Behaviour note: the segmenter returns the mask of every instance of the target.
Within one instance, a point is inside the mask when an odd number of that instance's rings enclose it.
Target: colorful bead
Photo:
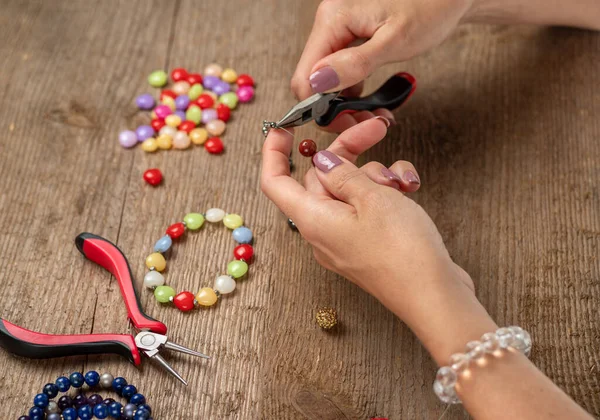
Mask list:
[[[215,103],[218,99],[218,95],[217,95],[212,91],[207,91],[206,94],[210,96],[213,100]]]
[[[173,302],[175,306],[179,309],[184,312],[194,309],[195,303],[195,298],[192,292],[185,291],[178,294],[173,298]]]
[[[311,157],[315,155],[317,151],[317,146],[315,142],[310,139],[306,139],[299,143],[299,153],[306,157]]]
[[[179,95],[175,100],[175,105],[176,109],[181,110],[186,110],[188,107],[190,103],[190,99],[188,95]]]
[[[153,186],[158,186],[161,182],[163,177],[161,171],[156,168],[152,168],[154,169],[149,169],[144,172],[143,177],[145,181],[149,184]]]
[[[182,121],[180,117],[176,115],[170,115],[165,118],[165,123],[169,126],[176,128],[177,127],[181,124]]]
[[[159,105],[154,109],[154,113],[155,112],[157,117],[163,119],[172,114],[172,110],[169,106],[165,105]]]
[[[141,94],[143,95],[139,95],[136,99],[136,104],[140,110],[151,110],[155,105],[155,100],[153,96],[149,94]]]
[[[93,412],[97,419],[104,419],[108,417],[108,408],[105,404],[101,403],[102,404],[98,404],[93,407]]]
[[[161,285],[163,286],[158,286],[154,291],[154,295],[156,300],[161,303],[166,303],[170,301],[176,295],[175,291],[172,287]]]
[[[210,63],[204,70],[204,75],[219,77],[220,77],[223,71],[222,67],[219,65],[215,63]]]
[[[247,244],[241,244],[237,246],[236,246],[233,252],[234,256],[235,259],[239,260],[243,260],[249,263],[251,262],[253,255],[253,248],[251,245]]]
[[[231,90],[231,86],[227,83],[223,82],[220,82],[215,85],[213,89],[212,89],[215,94],[220,95],[221,95],[230,91]]]
[[[233,230],[232,235],[234,240],[239,243],[242,244],[248,244],[252,242],[253,236],[252,231],[248,228],[243,226],[237,228]]]
[[[71,385],[70,380],[66,377],[62,376],[62,377],[57,378],[56,382],[55,382],[60,392],[66,392],[70,389]]]
[[[178,131],[174,137],[173,140],[173,147],[176,149],[186,149],[191,145],[191,141],[189,137],[185,131]]]
[[[229,262],[227,266],[227,273],[234,278],[239,278],[243,276],[247,273],[248,269],[248,265],[246,262],[239,260],[236,260]]]
[[[204,89],[202,85],[200,84],[192,84],[189,91],[188,92],[188,96],[191,101],[195,100],[202,94]]]
[[[182,236],[185,231],[185,226],[183,223],[179,222],[172,225],[167,228],[166,233],[168,235],[173,239],[176,239]]]
[[[186,80],[188,76],[188,72],[183,68],[176,68],[171,71],[171,78],[174,82],[178,82],[182,80]]]
[[[152,120],[150,124],[152,128],[153,128],[155,132],[159,132],[161,128],[165,126],[165,123],[163,119],[160,119],[156,118]]]
[[[253,99],[254,95],[254,91],[253,87],[249,86],[243,86],[238,88],[237,92],[236,92],[240,102],[245,103],[249,102]]]
[[[97,386],[100,380],[100,375],[98,372],[94,371],[89,371],[84,375],[84,379],[87,385],[91,387]]]
[[[188,134],[196,127],[196,123],[194,121],[186,120],[179,125],[179,130]]]
[[[176,134],[177,130],[176,128],[165,125],[165,126],[162,127],[159,132],[159,135],[161,135],[165,134],[171,136],[169,137],[173,137]]]
[[[189,134],[189,136],[192,142],[197,145],[201,145],[204,144],[208,137],[208,132],[203,128],[194,128]]]
[[[210,288],[205,287],[198,292],[195,297],[199,305],[206,306],[212,306],[217,302],[218,298],[214,290]]]
[[[138,142],[137,136],[135,132],[128,130],[124,131],[122,131],[119,135],[119,142],[123,148],[130,148],[136,145]]]
[[[239,87],[246,86],[254,86],[254,81],[252,77],[246,74],[241,74],[243,75],[239,75],[236,82]]]
[[[173,99],[175,99],[177,97],[176,93],[171,90],[165,89],[166,90],[162,90],[160,96],[160,100],[162,102],[166,96],[170,97]]]
[[[202,120],[202,111],[201,109],[198,105],[194,104],[190,106],[189,107],[186,112],[186,120],[188,120],[194,122],[195,124],[199,124]]]
[[[80,388],[83,386],[84,382],[84,378],[82,374],[78,372],[74,372],[69,376],[69,380],[73,388]]]
[[[228,92],[226,93],[225,93],[219,97],[219,102],[224,104],[228,106],[232,110],[236,108],[239,99],[235,92]]]
[[[202,93],[195,102],[202,110],[212,108],[214,104],[214,99],[208,94],[206,93]]]
[[[149,271],[144,277],[143,283],[145,287],[153,289],[153,288],[164,285],[165,281],[164,276],[160,273],[156,271]]]
[[[231,276],[225,275],[221,275],[216,278],[214,285],[214,290],[215,290],[222,294],[228,294],[234,291],[236,287],[236,282]]]
[[[226,128],[226,123],[218,119],[216,119],[211,121],[206,124],[206,129],[211,136],[219,136],[223,134]]]
[[[162,105],[168,106],[171,111],[175,111],[176,109],[175,101],[173,98],[166,96],[161,102]]]
[[[155,152],[158,148],[158,144],[155,138],[150,138],[143,141],[141,147],[143,151],[148,152]]]
[[[162,134],[157,137],[156,141],[158,148],[165,150],[171,149],[173,145],[173,139],[170,135],[166,134]]]
[[[204,109],[202,113],[202,121],[205,125],[206,124],[214,120],[217,120],[217,113],[216,109],[212,108],[208,108],[210,109]]]
[[[139,142],[143,141],[154,136],[155,134],[154,129],[149,125],[142,125],[136,128],[136,135]]]
[[[125,398],[129,399],[130,398],[135,394],[137,393],[137,388],[133,385],[129,384],[122,388],[121,395]]]
[[[188,93],[191,86],[190,85],[187,81],[181,81],[177,82],[173,85],[172,90],[178,95],[184,95]]]
[[[182,121],[186,119],[186,115],[185,111],[179,110],[175,110],[173,113],[179,117]]]
[[[219,154],[223,152],[224,148],[223,144],[220,138],[218,137],[212,137],[205,142],[204,146],[207,151],[212,154]]]
[[[221,79],[225,82],[230,83],[235,83],[238,77],[237,73],[233,69],[229,68],[227,68],[222,71],[221,75]]]
[[[166,235],[162,237],[155,243],[154,248],[154,252],[165,253],[172,245],[172,238],[168,235]]]
[[[222,221],[226,214],[224,210],[216,208],[212,208],[208,210],[207,209],[205,216],[206,220],[209,222],[214,223]]]
[[[224,216],[223,221],[224,225],[228,228],[233,230],[239,227],[243,226],[244,221],[242,217],[240,215],[234,214],[228,214]]]
[[[39,408],[44,408],[48,405],[49,401],[49,397],[45,394],[44,393],[40,393],[35,396],[33,402],[34,406],[41,407]]]
[[[213,89],[220,81],[219,77],[208,75],[204,76],[203,85],[206,89]]]
[[[198,73],[192,73],[194,74],[189,74],[186,80],[190,85],[201,85],[203,81],[202,75],[201,75]]]
[[[153,269],[160,272],[164,271],[166,267],[166,261],[163,255],[159,253],[155,252],[151,254],[146,258],[146,265],[149,269]]]
[[[203,215],[199,213],[188,213],[188,214],[184,216],[183,220],[187,228],[191,230],[196,230],[202,227],[203,224],[205,219]]]
[[[148,83],[153,87],[154,87],[158,88],[163,86],[167,83],[168,77],[166,73],[162,70],[158,70],[153,72],[148,76]]]

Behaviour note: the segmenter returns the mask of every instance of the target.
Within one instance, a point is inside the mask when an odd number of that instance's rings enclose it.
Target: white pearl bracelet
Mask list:
[[[529,357],[532,345],[532,341],[528,332],[517,326],[512,326],[498,329],[495,333],[487,333],[483,335],[479,341],[472,341],[466,344],[467,349],[467,353],[456,353],[450,357],[450,366],[441,367],[437,372],[433,387],[434,392],[442,402],[449,404],[459,404],[461,401],[456,394],[455,386],[459,375],[468,369],[470,363],[474,362],[483,357],[487,354],[491,354],[499,350],[510,348],[521,352]]]

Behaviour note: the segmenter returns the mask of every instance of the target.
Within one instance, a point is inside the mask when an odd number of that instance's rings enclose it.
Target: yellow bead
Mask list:
[[[235,229],[242,226],[244,222],[242,217],[240,215],[234,214],[228,214],[223,218],[223,222],[226,227],[230,229]]]
[[[171,149],[173,145],[173,141],[172,137],[167,134],[161,134],[156,140],[158,147],[159,148],[165,150]]]
[[[194,128],[189,134],[189,136],[192,142],[197,145],[201,145],[204,144],[208,137],[208,133],[206,129],[204,128]]]
[[[181,124],[182,120],[181,119],[178,115],[171,114],[166,117],[165,120],[166,125],[176,128],[177,127]]]
[[[156,113],[154,112],[156,111],[152,111],[151,113],[151,117],[152,119],[156,119],[157,117]]]
[[[214,290],[208,287],[201,289],[195,296],[197,303],[204,306],[211,306],[216,303],[218,299],[216,294]]]
[[[166,261],[163,255],[157,252],[151,254],[147,257],[145,262],[147,267],[150,269],[153,268],[157,271],[160,272],[164,271],[166,267]]]
[[[162,100],[162,104],[167,105],[173,112],[176,108],[175,103],[175,101],[172,97],[168,96],[165,95]]]
[[[236,82],[238,77],[238,76],[234,69],[228,68],[224,70],[223,71],[221,75],[222,80],[228,83],[232,83]]]
[[[155,138],[148,138],[142,143],[141,148],[146,152],[155,152],[158,148],[158,144]]]

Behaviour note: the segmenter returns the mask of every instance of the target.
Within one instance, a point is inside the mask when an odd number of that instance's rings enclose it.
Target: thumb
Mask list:
[[[345,89],[357,84],[364,80],[380,66],[386,62],[386,56],[384,52],[385,47],[385,43],[382,36],[376,33],[373,38],[360,45],[339,50],[325,57],[314,65],[309,80],[313,93],[320,93]]]
[[[342,159],[328,150],[323,150],[313,155],[313,162],[316,168],[316,174],[318,179],[325,189],[336,198],[357,208],[361,199],[368,190],[377,186],[366,174],[349,161]]]

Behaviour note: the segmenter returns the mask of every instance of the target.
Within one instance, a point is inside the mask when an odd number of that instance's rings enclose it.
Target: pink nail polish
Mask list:
[[[402,179],[395,173],[389,169],[384,167],[381,170],[382,175],[386,178],[397,183],[399,189],[402,182]]]
[[[317,169],[325,173],[329,172],[337,166],[341,165],[343,163],[341,159],[337,156],[331,152],[326,150],[322,150],[314,155],[312,160]]]
[[[310,75],[309,80],[312,89],[314,93],[321,93],[334,88],[340,84],[340,80],[337,74],[333,68],[329,66],[321,68]]]
[[[409,170],[407,170],[403,175],[403,179],[408,183],[415,185],[420,185],[420,180],[417,176],[416,174]]]

